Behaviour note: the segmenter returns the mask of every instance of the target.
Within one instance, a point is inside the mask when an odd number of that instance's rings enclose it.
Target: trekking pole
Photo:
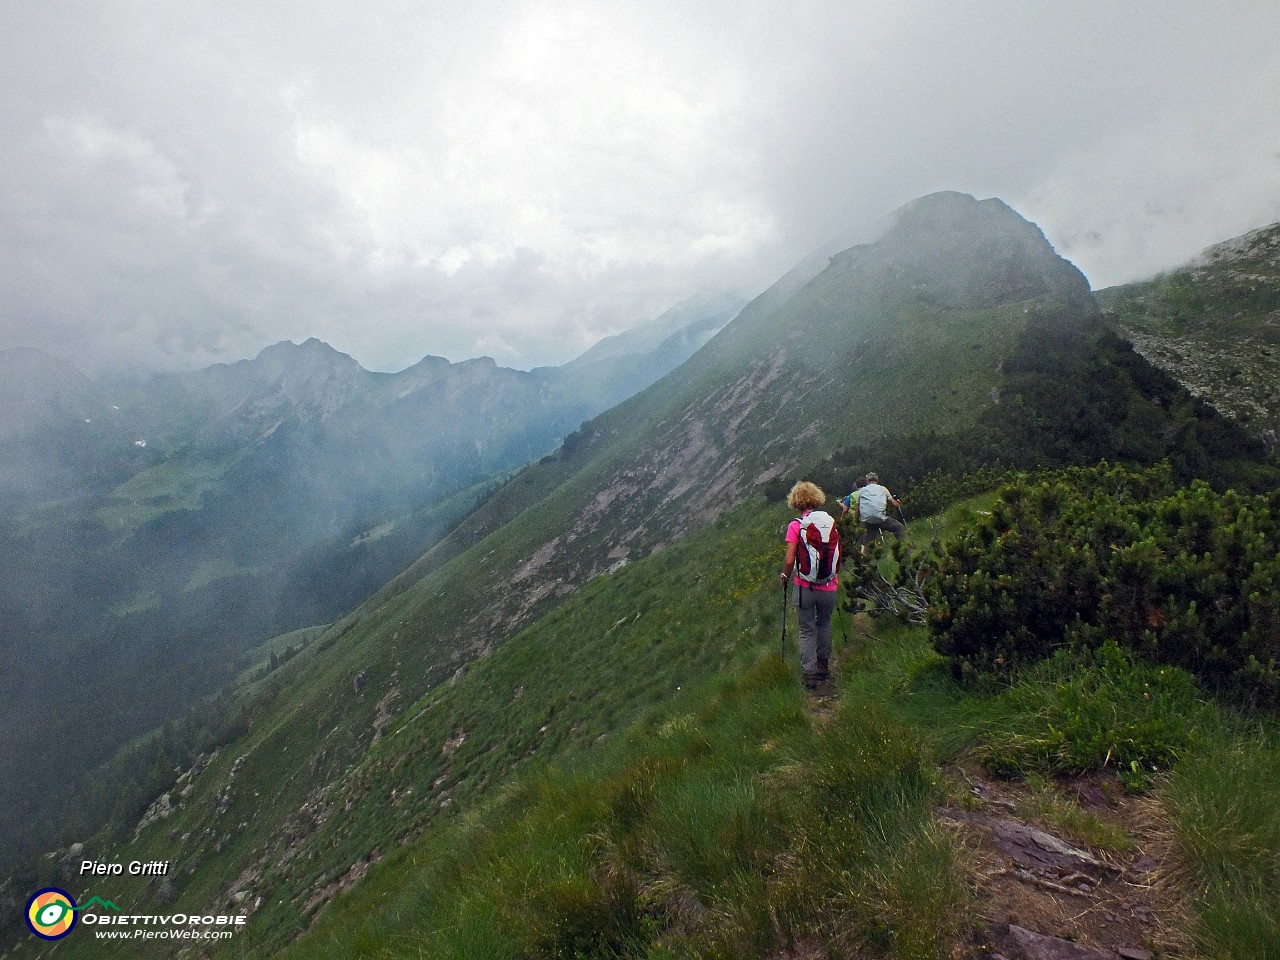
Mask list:
[[[785,580],[782,585],[782,630],[780,646],[780,657],[785,664],[786,644],[787,595],[787,589],[788,585]]]

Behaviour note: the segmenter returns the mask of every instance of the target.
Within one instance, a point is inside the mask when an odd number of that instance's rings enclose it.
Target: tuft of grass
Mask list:
[[[1165,791],[1199,912],[1193,932],[1205,957],[1236,960],[1280,958],[1280,808],[1275,799],[1280,777],[1280,734],[1273,721],[1247,729],[1235,718],[1215,726],[1202,747],[1178,766]]]
[[[965,905],[957,858],[949,838],[935,827],[929,808],[940,792],[934,763],[917,735],[875,704],[847,699],[818,748],[810,779],[815,808],[825,816],[813,833],[819,867],[814,881],[834,907],[828,935],[844,951],[869,951],[899,959],[945,956],[957,934]]]
[[[1181,669],[1138,663],[1111,641],[1091,657],[1066,650],[1033,668],[999,698],[1008,714],[1002,728],[991,732],[978,752],[983,763],[995,776],[1020,777],[1029,774],[1074,774],[1113,768],[1127,789],[1139,792],[1151,786],[1153,776],[1171,767],[1193,744],[1198,724],[1212,712],[1192,676]]]
[[[959,936],[964,912],[969,905],[960,880],[964,868],[950,837],[933,822],[918,829],[872,874],[868,906],[879,919],[877,933],[887,947],[886,954],[896,960],[929,960],[949,955]]]

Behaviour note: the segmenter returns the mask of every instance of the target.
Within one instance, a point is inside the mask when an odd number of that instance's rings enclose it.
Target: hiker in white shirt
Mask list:
[[[900,541],[904,539],[905,529],[901,521],[888,515],[887,508],[890,503],[900,509],[900,501],[893,496],[888,489],[880,484],[877,473],[871,472],[866,475],[866,485],[857,491],[857,514],[864,526],[861,551],[865,554],[867,548],[883,531],[891,533]]]

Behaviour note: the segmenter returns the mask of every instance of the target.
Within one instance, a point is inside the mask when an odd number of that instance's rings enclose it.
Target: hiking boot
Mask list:
[[[817,662],[817,668],[816,677],[819,682],[826,682],[829,678],[829,662],[828,658],[822,657],[818,657]]]
[[[820,680],[817,673],[809,673],[805,672],[803,680],[805,690],[809,692],[816,692],[819,686]]]

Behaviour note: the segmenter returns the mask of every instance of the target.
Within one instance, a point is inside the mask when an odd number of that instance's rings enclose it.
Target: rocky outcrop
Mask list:
[[[983,828],[989,832],[996,848],[1006,855],[1019,871],[1023,871],[1033,883],[1045,889],[1068,894],[1091,890],[1108,877],[1117,876],[1122,872],[1118,867],[1101,861],[1086,851],[1073,846],[1046,832],[1013,820],[948,808],[938,811],[947,820]]]
[[[1011,956],[1006,958],[1001,953],[991,954],[991,960],[1076,960],[1152,960],[1152,952],[1139,948],[1118,948],[1114,950],[1102,950],[1082,945],[1060,938],[1038,933],[1010,923],[1008,930],[1009,939],[1012,945]]]
[[[1274,224],[1209,248],[1189,265],[1147,280],[1099,291],[1097,296],[1115,323],[1143,357],[1182,383],[1188,390],[1274,447],[1280,427],[1280,224]]]

